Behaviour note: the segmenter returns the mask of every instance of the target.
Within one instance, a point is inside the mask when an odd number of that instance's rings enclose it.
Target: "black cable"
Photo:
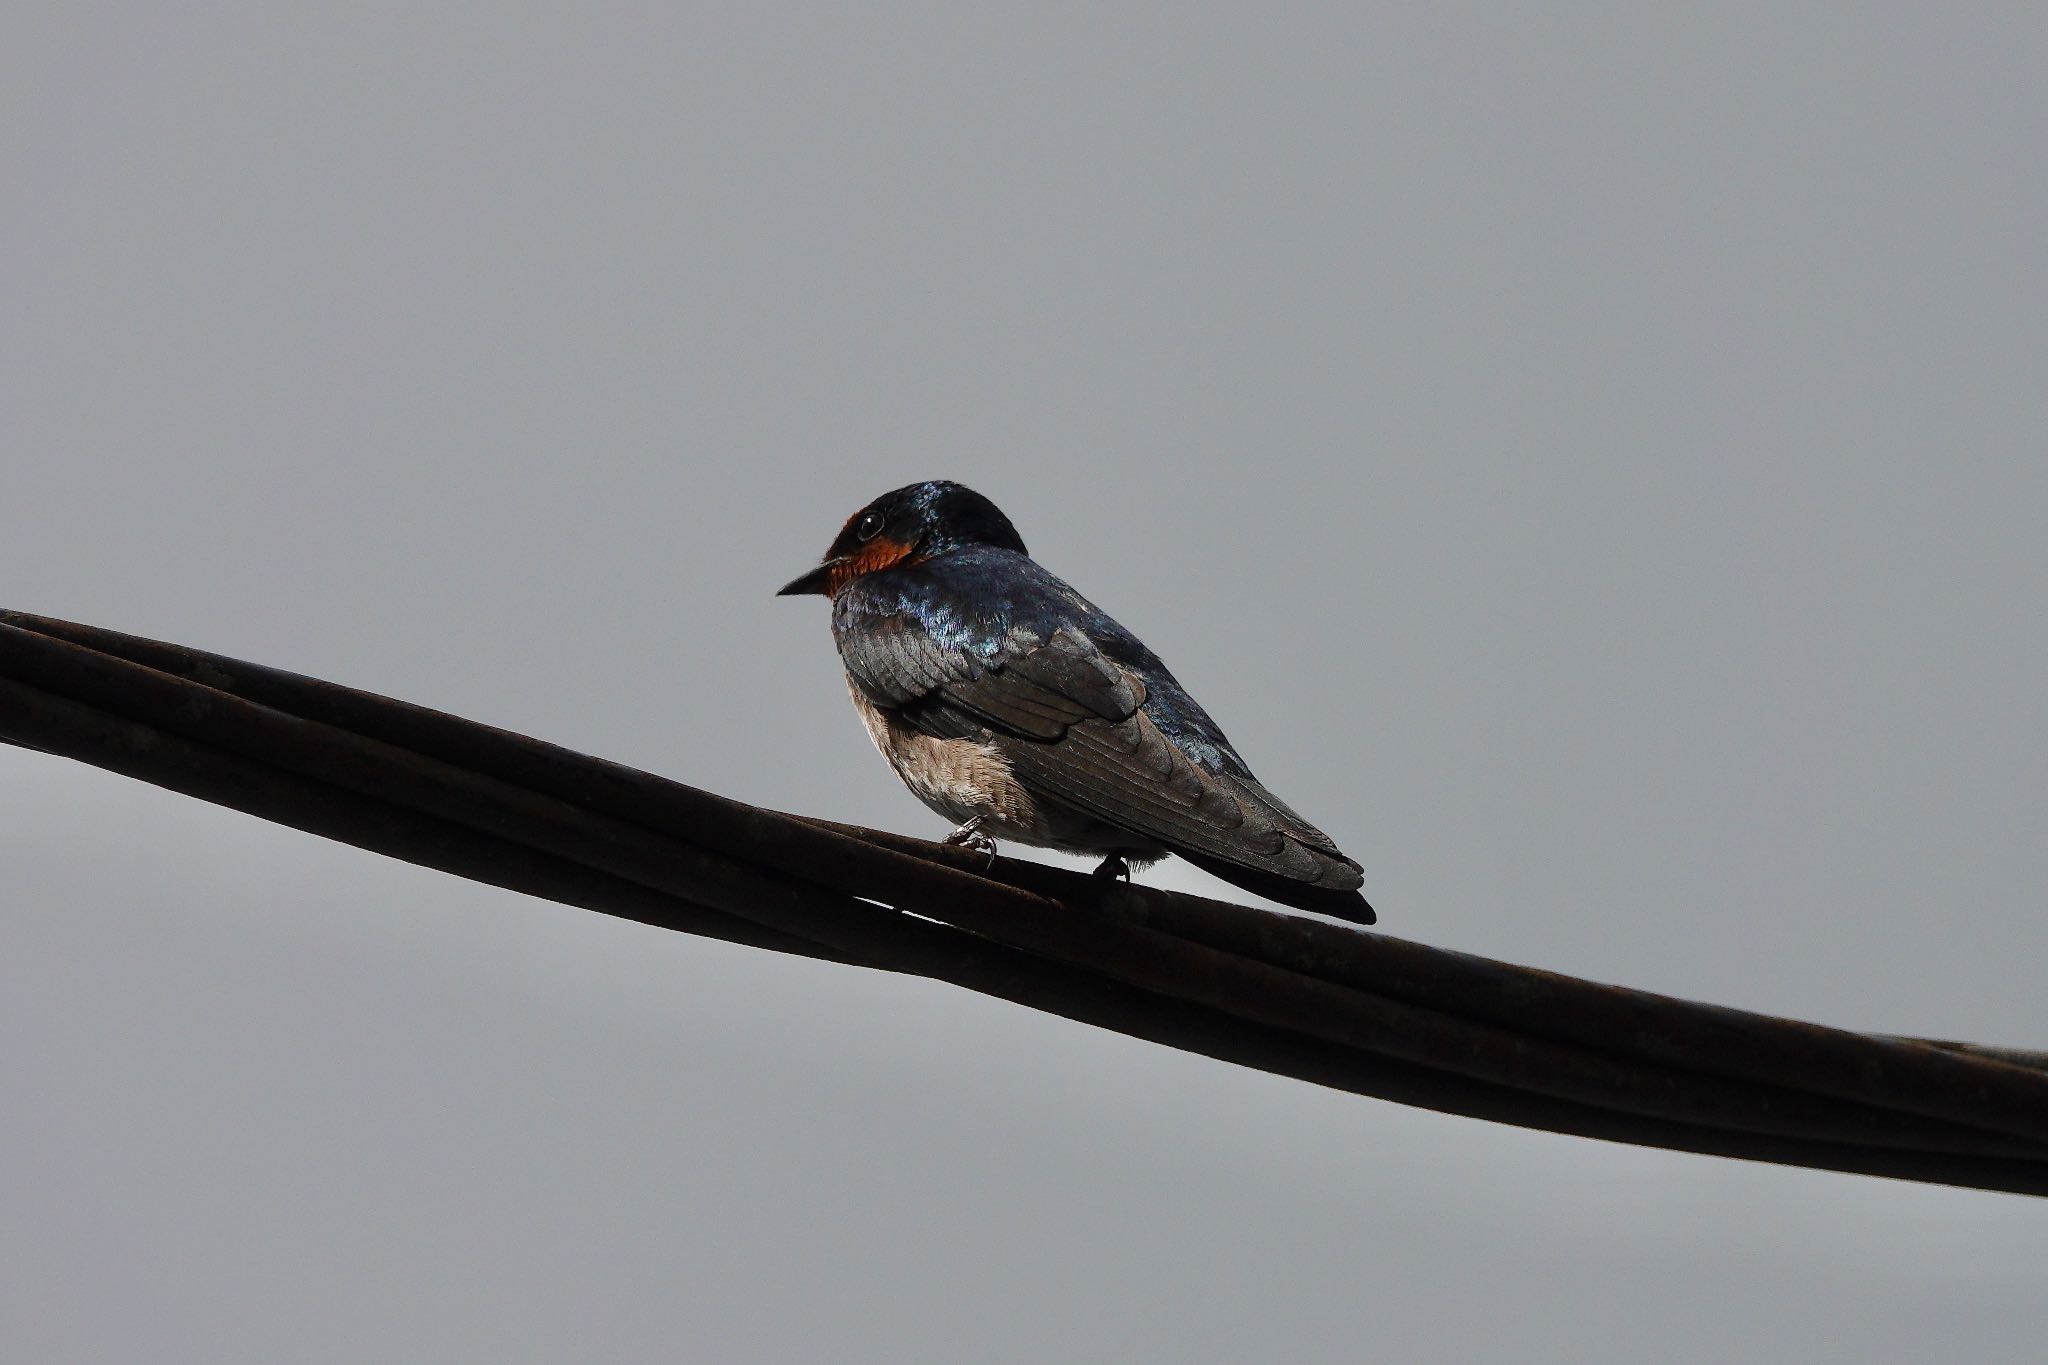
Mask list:
[[[497,885],[686,932],[935,979],[1207,1055],[1387,1099],[1555,1131],[1743,1158],[2048,1194],[2048,1078],[2041,1053],[1865,1035],[1618,988],[1427,947],[1350,927],[1002,860],[984,876],[971,855],[915,840],[763,810],[457,717],[223,656],[15,612],[0,612],[0,739],[74,758],[332,838]]]

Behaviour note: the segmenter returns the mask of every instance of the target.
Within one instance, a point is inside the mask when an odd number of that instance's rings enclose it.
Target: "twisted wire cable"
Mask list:
[[[1863,1034],[1616,987],[1422,945],[1362,929],[1004,859],[985,869],[978,855],[915,839],[767,810],[452,715],[208,652],[18,612],[0,611],[0,740],[81,761],[343,842],[526,894],[757,948],[918,975],[1188,1051],[1369,1096],[1548,1131],[1755,1160],[2033,1194],[2048,1193],[2048,1054],[2025,1049]]]

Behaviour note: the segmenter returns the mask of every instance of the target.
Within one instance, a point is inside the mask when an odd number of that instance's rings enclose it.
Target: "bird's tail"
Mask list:
[[[1313,883],[1257,870],[1197,852],[1176,849],[1181,858],[1219,878],[1274,902],[1364,925],[1376,924],[1376,912],[1357,890]],[[1346,859],[1331,858],[1331,880],[1356,882],[1360,875],[1357,865]],[[1319,859],[1328,856],[1310,849]]]

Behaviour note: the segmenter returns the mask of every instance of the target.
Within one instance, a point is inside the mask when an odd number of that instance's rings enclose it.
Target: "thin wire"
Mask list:
[[[1428,947],[1355,928],[1004,860],[984,872],[972,855],[921,841],[764,810],[502,730],[310,678],[178,646],[16,612],[0,612],[0,739],[66,756],[332,838],[480,881],[689,933],[877,969],[914,973],[1175,1047],[1367,1095],[1534,1128],[1758,1160],[2039,1194],[2048,1193],[2048,1057],[2032,1051],[1866,1035],[1619,988]]]

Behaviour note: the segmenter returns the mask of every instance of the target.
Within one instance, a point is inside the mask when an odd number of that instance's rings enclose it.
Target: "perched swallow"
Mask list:
[[[958,826],[947,839],[994,855],[992,835],[1039,847],[1104,857],[1099,873],[1116,876],[1172,852],[1227,881],[1284,904],[1371,925],[1375,913],[1359,893],[1361,867],[1257,780],[1218,727],[1141,641],[1030,557],[1012,524],[988,499],[957,483],[929,480],[878,497],[849,520],[818,567],[784,586],[777,595],[819,594],[832,599],[832,627],[854,705],[876,745],[914,796]]]

